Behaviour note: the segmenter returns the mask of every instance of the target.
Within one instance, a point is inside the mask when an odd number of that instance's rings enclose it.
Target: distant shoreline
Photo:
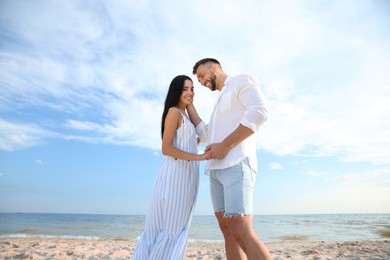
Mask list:
[[[126,240],[139,238],[144,229],[145,215],[112,215],[40,213],[8,213],[0,215],[0,238],[22,238],[26,237],[35,238],[57,238],[93,240],[106,239]],[[328,214],[326,215],[293,215],[273,216],[265,215],[253,217],[253,223],[256,234],[265,242],[306,241],[358,241],[362,239],[372,241],[390,238],[390,230],[387,224],[390,220],[390,214],[358,214],[342,215]],[[193,217],[189,232],[189,241],[201,241],[205,242],[224,241],[215,216],[197,215]]]
[[[117,213],[71,213],[51,212],[0,212],[0,214],[45,214],[72,215],[95,215],[120,216],[145,216],[145,214]],[[386,215],[390,214],[390,212],[386,212],[382,213],[291,213],[269,214],[255,214],[253,215],[254,217],[259,216],[300,216],[321,215]],[[203,216],[207,217],[214,216],[213,214],[194,214],[194,216]]]
[[[5,240],[31,239],[42,240],[68,240],[91,241],[120,241],[135,242],[135,243],[139,240],[134,238],[128,237],[108,237],[90,236],[86,236],[48,235],[12,234],[4,234],[0,236],[0,241]],[[302,243],[309,242],[307,243],[315,242],[313,243],[326,241],[333,242],[340,242],[345,243],[359,241],[374,241],[372,242],[381,241],[390,241],[390,235],[387,230],[387,233],[381,238],[373,239],[351,240],[315,240],[303,237],[304,238],[296,237],[288,237],[284,240],[276,241],[263,241],[270,244],[279,243],[287,243],[302,242]],[[208,244],[219,243],[223,243],[223,240],[213,239],[200,239],[188,238],[188,243],[201,243]]]

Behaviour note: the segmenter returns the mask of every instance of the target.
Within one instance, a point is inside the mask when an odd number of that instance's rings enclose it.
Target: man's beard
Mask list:
[[[217,90],[216,81],[216,75],[214,74],[212,74],[209,81],[211,85],[210,89],[213,91]]]

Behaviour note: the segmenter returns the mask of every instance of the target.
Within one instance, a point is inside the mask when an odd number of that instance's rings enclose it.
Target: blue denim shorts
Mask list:
[[[211,170],[210,175],[210,191],[212,203],[215,212],[224,211],[225,213],[225,217],[253,215],[253,195],[256,178],[256,172],[250,167],[247,157],[245,160],[238,164],[225,169],[221,169]]]

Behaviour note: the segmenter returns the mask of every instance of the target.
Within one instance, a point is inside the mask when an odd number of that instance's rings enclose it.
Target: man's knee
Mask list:
[[[232,235],[236,237],[243,238],[249,231],[249,227],[247,222],[244,217],[240,216],[233,216],[235,217],[231,217],[225,218],[225,223],[227,227],[232,234]]]
[[[215,213],[217,218],[220,229],[225,237],[230,235],[229,227],[227,226],[226,219],[224,217],[224,211],[220,211]]]

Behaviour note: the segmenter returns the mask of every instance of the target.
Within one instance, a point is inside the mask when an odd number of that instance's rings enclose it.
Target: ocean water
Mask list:
[[[256,215],[253,220],[256,233],[264,242],[276,242],[296,240],[330,241],[379,240],[390,239],[390,214],[320,214],[318,215]],[[0,213],[0,238],[15,237],[40,237],[47,238],[54,237],[88,239],[101,239],[134,240],[138,239],[143,230],[145,215],[104,215],[82,214],[50,214]],[[216,220],[214,216],[194,216],[190,229],[189,241],[222,241],[223,239]]]

